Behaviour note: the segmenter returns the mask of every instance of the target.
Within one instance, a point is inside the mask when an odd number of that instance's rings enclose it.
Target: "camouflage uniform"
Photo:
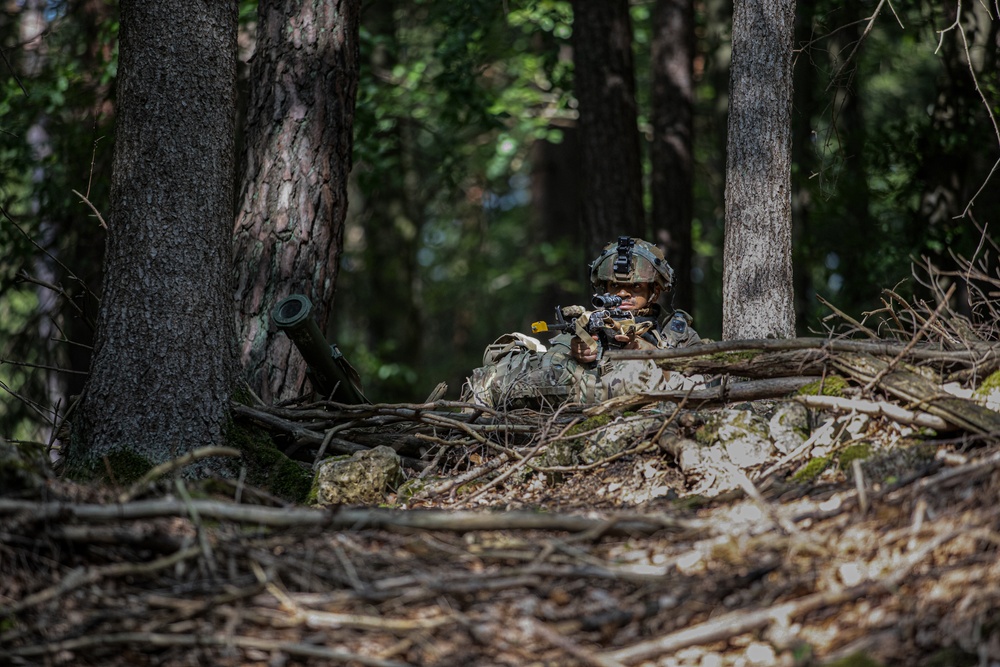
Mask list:
[[[547,345],[535,338],[519,333],[503,335],[485,350],[482,367],[475,369],[466,382],[464,400],[497,409],[554,405],[566,401],[593,403],[626,394],[685,389],[695,386],[701,378],[688,378],[678,373],[665,373],[650,360],[603,360],[582,365],[569,352],[574,333],[562,333],[553,337]],[[673,283],[673,273],[659,249],[643,241],[632,239],[627,254],[622,249],[625,237],[621,237],[617,244],[610,243],[591,265],[591,281],[595,289],[602,291],[608,282],[653,283],[660,289],[669,290]],[[675,310],[669,318],[660,318],[660,307],[655,303],[644,309],[635,311],[636,320],[652,319],[657,325],[642,337],[641,347],[662,349],[687,346],[701,342],[691,325],[691,317],[685,311]]]

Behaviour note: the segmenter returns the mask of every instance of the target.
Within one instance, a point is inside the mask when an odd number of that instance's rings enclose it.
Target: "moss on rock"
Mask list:
[[[837,375],[830,375],[824,378],[808,384],[799,389],[797,393],[800,395],[815,395],[834,396],[839,397],[844,395],[844,392],[849,385],[847,381],[842,377]]]
[[[976,395],[984,396],[989,394],[995,390],[1000,390],[1000,370],[994,372],[986,378],[983,381],[975,391]]]
[[[864,461],[872,456],[872,449],[870,443],[857,443],[859,444],[849,445],[838,452],[838,467],[842,470],[851,470],[853,461],[858,460]]]
[[[825,456],[813,458],[800,468],[793,476],[793,480],[800,483],[811,483],[831,465],[831,458]]]
[[[307,501],[312,483],[312,471],[304,464],[294,461],[278,449],[269,434],[265,431],[231,421],[226,430],[226,444],[240,450],[244,454],[243,461],[247,467],[247,483],[265,489],[274,495],[293,502],[302,503]]]

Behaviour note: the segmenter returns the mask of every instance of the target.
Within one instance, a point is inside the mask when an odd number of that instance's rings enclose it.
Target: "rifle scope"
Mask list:
[[[600,294],[592,296],[592,307],[600,309],[617,308],[622,305],[623,299],[617,295],[606,294],[601,295]]]

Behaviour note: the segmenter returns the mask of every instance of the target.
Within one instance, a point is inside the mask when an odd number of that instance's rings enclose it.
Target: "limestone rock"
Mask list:
[[[646,433],[659,427],[662,417],[653,414],[649,416],[638,416],[620,417],[608,422],[600,418],[586,420],[570,431],[569,436],[580,433],[580,438],[569,437],[553,442],[538,459],[544,466],[568,466],[594,463],[614,455],[636,444]]]
[[[777,405],[769,421],[770,434],[776,448],[781,454],[786,454],[794,450],[806,441],[809,431],[809,411],[803,404],[788,400]]]
[[[775,447],[770,439],[768,422],[762,417],[750,411],[726,409],[713,413],[699,431],[697,438],[702,444],[719,445],[724,449],[730,461],[738,467],[744,469],[763,464],[769,460]]]
[[[356,453],[350,456],[333,457],[322,462],[316,474],[313,485],[313,495],[315,504],[321,505],[342,504],[375,504],[383,501],[386,492],[400,484],[403,478],[400,458],[394,450],[385,446],[379,446],[369,450]]]

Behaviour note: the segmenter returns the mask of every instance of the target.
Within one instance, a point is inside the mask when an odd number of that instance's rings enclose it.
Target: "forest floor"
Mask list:
[[[631,450],[598,464],[547,474],[525,472],[525,464],[507,462],[503,447],[454,447],[435,461],[456,483],[402,502],[391,496],[383,507],[312,508],[284,505],[249,489],[213,498],[180,484],[122,500],[121,489],[85,487],[51,479],[31,494],[0,494],[0,665],[439,665],[747,667],[834,665],[990,666],[1000,664],[1000,445],[996,438],[925,440],[935,451],[915,464],[866,477],[833,466],[814,478],[796,481],[792,473],[808,461],[777,457],[728,479],[686,474],[646,433]],[[873,419],[868,437],[894,430],[893,422]]]

